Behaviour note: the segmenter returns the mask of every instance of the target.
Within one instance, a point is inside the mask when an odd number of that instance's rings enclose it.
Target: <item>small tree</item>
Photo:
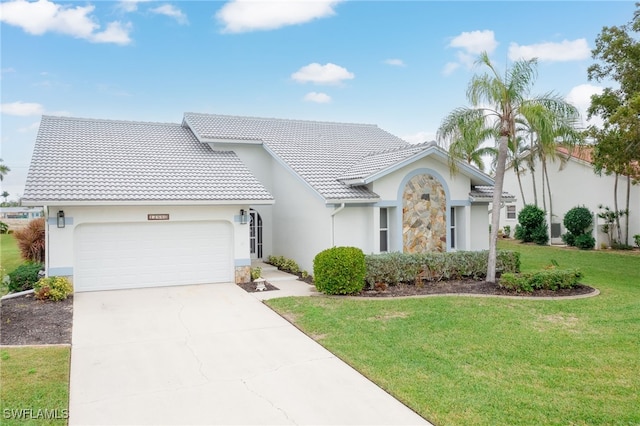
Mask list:
[[[536,206],[534,205],[526,205],[520,212],[518,215],[519,226],[516,233],[516,238],[520,239],[524,242],[534,242],[540,245],[544,245],[548,243],[548,226],[545,217],[545,212]]]

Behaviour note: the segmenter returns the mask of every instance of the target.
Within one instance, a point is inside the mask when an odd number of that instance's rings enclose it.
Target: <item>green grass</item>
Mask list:
[[[7,274],[11,272],[22,263],[23,263],[16,240],[12,234],[0,234],[0,270]],[[0,296],[5,295],[8,291],[7,287],[4,284],[0,283]],[[0,280],[3,278],[0,275]]]
[[[62,347],[15,348],[3,347],[0,351],[0,412],[2,425],[23,425],[27,424],[42,425],[46,424],[63,425],[67,422],[65,418],[68,413],[70,347]]]
[[[0,268],[4,269],[6,274],[12,271],[23,262],[18,247],[17,242],[13,235],[14,234],[0,234]]]
[[[523,271],[539,269],[554,260],[562,267],[576,267],[585,272],[583,282],[599,289],[602,295],[593,298],[573,300],[523,300],[464,297],[438,297],[397,300],[357,300],[319,297],[274,299],[267,302],[272,308],[290,318],[304,331],[365,375],[436,425],[640,425],[640,254],[603,251],[586,251],[525,245],[504,241],[500,247],[521,251]]]

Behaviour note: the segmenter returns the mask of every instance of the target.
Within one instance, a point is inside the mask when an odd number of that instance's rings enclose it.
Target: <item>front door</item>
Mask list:
[[[261,217],[257,211],[250,209],[250,251],[251,259],[262,259],[263,253],[262,231],[263,225]]]

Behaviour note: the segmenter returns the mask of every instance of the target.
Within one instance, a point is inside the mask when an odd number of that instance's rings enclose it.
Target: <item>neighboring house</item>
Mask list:
[[[614,207],[614,175],[599,175],[594,172],[591,156],[592,150],[588,148],[575,148],[569,156],[569,151],[563,148],[558,148],[558,157],[554,160],[548,160],[547,168],[552,195],[552,216],[546,219],[550,224],[551,244],[563,244],[561,235],[566,232],[563,221],[565,215],[572,207],[585,206],[594,214],[594,222],[599,231],[592,234],[596,239],[596,248],[600,248],[601,244],[609,244],[608,236],[602,230],[603,221],[596,216],[600,212],[599,205]],[[517,220],[517,215],[524,206],[515,171],[511,167],[505,175],[504,190],[517,195],[517,202],[502,209],[501,226],[510,225],[513,233]],[[640,186],[634,184],[631,188],[629,223],[629,243],[633,244],[633,234],[640,234]],[[543,190],[549,210],[548,190],[542,184],[542,165],[538,159],[534,165],[536,187],[539,207],[543,209]],[[527,170],[520,175],[526,204],[535,204],[531,171]],[[620,175],[618,185],[618,209],[625,209],[627,184],[626,177]],[[624,218],[621,222],[624,237]]]
[[[46,266],[48,274],[72,276],[77,291],[249,280],[251,260],[279,254],[297,261],[302,268],[312,272],[314,255],[331,246],[358,246],[366,253],[465,250],[488,249],[488,207],[493,179],[474,168],[460,162],[456,175],[450,174],[448,154],[433,143],[412,145],[372,125],[243,117],[186,113],[181,125],[43,116],[23,197],[25,205],[46,205],[48,248]]]
[[[0,220],[8,225],[9,229],[14,230],[22,229],[24,227],[32,220],[38,218],[43,217],[43,207],[0,207]]]

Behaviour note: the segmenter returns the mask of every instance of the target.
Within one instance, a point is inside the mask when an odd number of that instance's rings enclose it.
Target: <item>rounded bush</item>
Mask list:
[[[593,249],[595,246],[595,238],[588,234],[582,234],[575,237],[574,245],[580,249],[587,250]]]
[[[569,232],[575,236],[578,236],[586,233],[593,224],[593,213],[587,208],[583,206],[581,207],[575,207],[569,210],[565,215],[563,221],[565,227]]]
[[[519,227],[516,227],[516,238],[520,239],[524,242],[534,242],[541,245],[546,244],[548,241],[547,225],[544,211],[534,205],[526,205],[520,212],[518,215]]]
[[[321,292],[328,294],[354,294],[360,292],[364,288],[366,271],[364,254],[361,249],[354,247],[333,247],[317,254],[313,262],[313,268],[316,288]]]

